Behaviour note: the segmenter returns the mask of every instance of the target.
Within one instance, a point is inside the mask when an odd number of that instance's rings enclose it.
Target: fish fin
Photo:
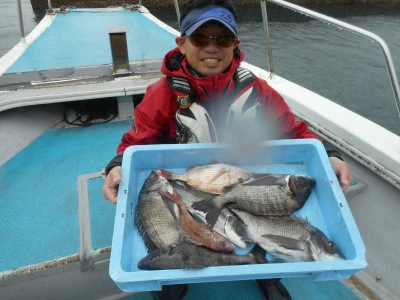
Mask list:
[[[249,234],[247,227],[239,217],[232,211],[233,215],[235,216],[231,216],[227,219],[226,224],[231,224],[229,225],[233,228],[237,235],[244,244],[245,244],[247,248],[254,240]]]
[[[245,182],[232,183],[234,184],[227,185],[223,187],[223,193],[226,193],[230,191],[237,186],[245,183],[246,182],[248,181],[243,181]]]
[[[214,202],[214,198],[210,198],[212,199],[206,199],[192,204],[192,208],[203,212],[206,214],[207,225],[211,228],[213,228],[224,206],[216,206]]]
[[[177,206],[173,201],[173,199],[171,202],[171,198],[165,193],[161,191],[160,192],[161,198],[168,209],[176,221],[179,221],[179,211]]]
[[[268,242],[280,245],[282,247],[287,248],[285,249],[297,250],[299,249],[299,245],[303,242],[299,240],[292,238],[279,235],[264,235],[260,237],[269,241]]]
[[[191,265],[189,266],[182,266],[182,269],[193,270],[200,270],[210,266],[206,265]]]
[[[287,183],[285,177],[288,175],[282,174],[270,174],[265,176],[264,176],[251,180],[242,183],[242,185],[249,186],[257,186],[274,185],[285,186]]]
[[[246,247],[247,247],[252,243],[254,242],[254,239],[250,236],[246,234],[247,235],[240,235],[240,238],[243,243],[245,243]]]
[[[159,191],[160,195],[165,197],[165,198],[169,199],[173,202],[179,205],[182,202],[180,198],[175,189],[172,189],[172,191],[159,189]]]
[[[268,261],[266,257],[267,252],[263,248],[256,244],[250,252],[250,254],[254,257],[256,262],[260,264],[264,264],[269,262]]]
[[[177,179],[176,176],[177,175],[173,173],[161,168],[159,168],[157,169],[157,173],[160,177],[161,176],[169,180],[173,180]]]
[[[216,160],[218,159],[213,159],[210,164],[219,164],[222,162],[218,160]]]
[[[191,236],[187,234],[182,227],[179,226],[179,231],[181,234],[183,242],[184,241],[191,243],[195,245],[202,246],[202,243],[198,241],[197,241],[190,237]]]
[[[141,220],[137,215],[135,218],[135,225],[143,240],[143,242],[149,253],[157,249],[157,247],[153,241],[150,238],[145,229]]]
[[[189,213],[193,218],[194,219],[198,222],[200,223],[204,223],[202,218],[195,212],[197,211],[192,210],[188,210]]]
[[[272,174],[270,173],[259,173],[251,172],[250,174],[252,178],[256,179],[270,175]]]
[[[284,259],[280,257],[273,256],[272,259],[269,260],[269,263],[286,263],[290,261]]]

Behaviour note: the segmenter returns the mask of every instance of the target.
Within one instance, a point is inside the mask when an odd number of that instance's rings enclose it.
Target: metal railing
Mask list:
[[[25,42],[25,34],[23,21],[22,12],[21,4],[21,0],[17,0],[17,7],[19,19],[20,30],[21,36],[21,41],[24,42]]]
[[[178,0],[174,0],[174,5],[178,21],[178,25],[180,26],[180,12],[179,7]]]
[[[391,82],[392,87],[395,99],[399,116],[400,116],[400,90],[398,81],[392,58],[388,47],[385,41],[377,35],[373,33],[360,28],[325,15],[321,14],[300,6],[281,0],[261,0],[261,5],[263,14],[263,18],[267,40],[268,50],[267,48],[270,65],[270,72],[273,73],[272,54],[269,44],[268,25],[268,21],[266,18],[266,1],[283,7],[288,8],[294,11],[324,22],[337,26],[339,29],[343,29],[348,31],[370,39],[378,44],[381,48],[383,52],[385,59],[387,68]]]
[[[385,41],[377,35],[358,27],[308,9],[282,0],[260,0],[266,38],[268,59],[269,61],[269,70],[272,76],[274,72],[272,53],[269,34],[267,14],[267,8],[266,1],[290,9],[294,11],[324,22],[337,26],[337,27],[370,39],[378,44],[381,48],[383,52],[393,91],[399,116],[400,116],[400,89],[396,73],[391,55],[388,47]],[[21,0],[17,0],[17,5],[19,17],[19,21],[22,40],[24,43],[25,37],[21,5]],[[179,24],[180,15],[179,10],[178,1],[174,0],[174,2]],[[48,0],[48,6],[50,10],[52,7],[51,0]],[[141,0],[139,0],[139,5],[143,4]]]

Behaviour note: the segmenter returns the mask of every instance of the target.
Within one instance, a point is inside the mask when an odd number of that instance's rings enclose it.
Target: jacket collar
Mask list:
[[[240,55],[238,58],[234,58],[228,70],[221,74],[207,76],[203,77],[197,76],[187,63],[186,59],[180,52],[177,47],[166,54],[161,69],[162,73],[167,76],[176,77],[183,77],[187,78],[194,89],[199,98],[209,98],[210,94],[216,97],[220,96],[227,91],[227,86],[234,87],[231,83],[236,70],[245,57],[243,53],[240,49]]]

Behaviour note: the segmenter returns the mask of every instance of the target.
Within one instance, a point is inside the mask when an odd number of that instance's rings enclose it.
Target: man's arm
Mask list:
[[[105,181],[102,188],[103,195],[105,199],[110,201],[112,203],[117,203],[118,197],[118,188],[121,181],[122,170],[121,166],[114,166],[116,167],[112,168],[106,176]]]
[[[338,179],[343,192],[346,192],[351,184],[353,179],[352,178],[351,172],[350,168],[347,163],[343,161],[341,157],[339,152],[335,150],[328,150],[327,152],[333,168],[336,175]]]

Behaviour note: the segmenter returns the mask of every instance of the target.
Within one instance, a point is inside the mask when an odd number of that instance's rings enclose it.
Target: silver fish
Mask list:
[[[159,169],[159,174],[170,180],[177,180],[185,183],[197,189],[212,193],[221,194],[225,186],[246,181],[250,178],[250,173],[238,167],[218,162],[215,163],[187,168],[183,174],[175,174],[163,169]]]
[[[328,239],[324,233],[312,225],[307,220],[294,216],[273,217],[257,216],[240,210],[232,209],[243,221],[248,226],[249,240],[254,242],[273,255],[279,260],[288,262],[311,261],[319,261],[340,260],[344,258],[334,242]]]
[[[316,181],[311,177],[302,175],[278,174],[269,174],[243,183],[227,186],[224,194],[192,204],[194,209],[202,211],[206,213],[207,225],[213,227],[223,207],[226,205],[231,208],[240,209],[256,215],[275,216],[279,216],[288,215],[302,207],[309,196]]]
[[[233,243],[238,246],[242,248],[246,248],[250,245],[241,237],[247,236],[247,231],[246,226],[237,215],[233,213],[230,209],[224,207],[221,212],[213,228],[215,231],[224,236]],[[172,181],[170,183],[172,187],[176,190],[180,198],[181,198],[189,212],[202,222],[206,223],[205,213],[201,211],[196,210],[192,208],[193,203],[194,203],[217,196],[214,194],[197,190],[186,185],[182,185]]]
[[[170,211],[164,203],[159,193],[159,189],[164,186],[169,186],[169,182],[164,177],[158,176],[156,172],[152,171],[144,183],[138,197],[138,201],[136,209],[135,224],[143,238],[144,243],[149,251],[153,251],[161,247],[175,243],[181,240],[181,236],[180,229]]]
[[[184,241],[164,247],[150,253],[138,262],[138,268],[142,270],[184,269],[199,269],[212,266],[240,265],[247,264],[262,264],[267,263],[266,254],[265,250],[259,247],[254,247],[250,253],[246,255],[237,255],[233,253],[226,253],[216,252],[194,244]]]

